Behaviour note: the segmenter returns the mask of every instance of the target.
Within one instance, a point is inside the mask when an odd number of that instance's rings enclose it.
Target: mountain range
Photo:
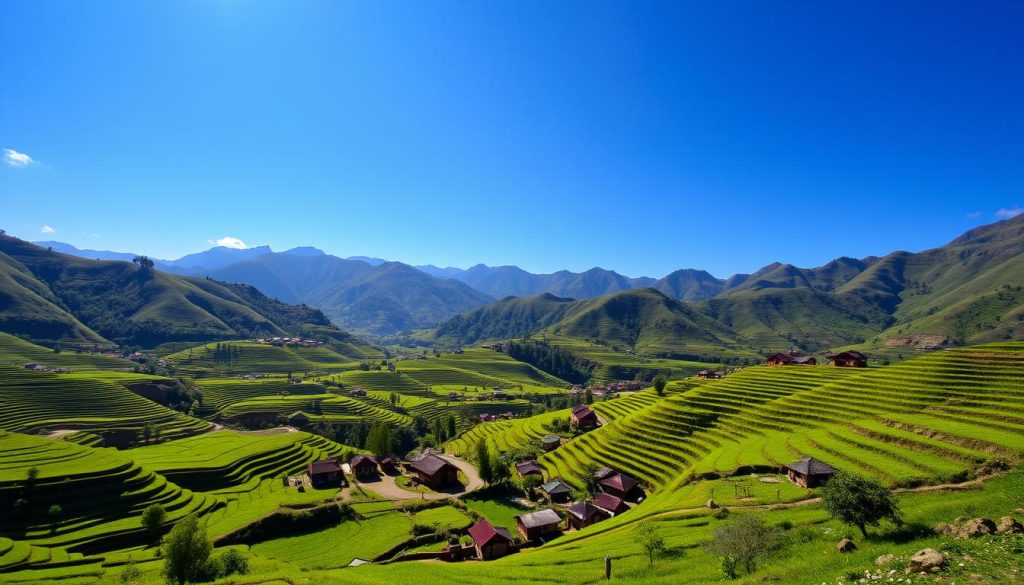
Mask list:
[[[631,278],[599,267],[580,273],[564,271],[538,275],[514,266],[490,267],[480,264],[467,269],[417,266],[371,258],[339,258],[307,246],[277,253],[266,246],[241,250],[219,247],[172,261],[156,261],[160,270],[252,285],[273,299],[316,307],[342,328],[382,336],[437,327],[426,337],[456,343],[513,337],[550,330],[601,340],[612,332],[597,320],[577,319],[571,327],[562,321],[599,307],[581,301],[616,302],[619,294],[638,306],[664,306],[667,312],[621,314],[623,319],[657,319],[667,328],[658,335],[670,340],[669,331],[691,331],[695,322],[726,347],[744,347],[753,353],[794,346],[812,349],[861,344],[914,344],[919,335],[934,335],[952,342],[1014,338],[1024,333],[1020,318],[1024,218],[1018,217],[971,230],[944,246],[916,253],[897,251],[883,257],[841,257],[819,267],[805,268],[774,262],[751,274],[738,274],[722,280],[703,270],[681,269],[660,278]],[[614,335],[615,343],[626,347],[644,346],[654,353],[693,355],[693,348],[673,342],[649,344],[650,333],[627,327]],[[55,250],[95,258],[114,253],[79,250],[54,242],[45,242]],[[652,299],[651,290],[673,303]],[[704,318],[711,319],[726,330],[711,326]]]

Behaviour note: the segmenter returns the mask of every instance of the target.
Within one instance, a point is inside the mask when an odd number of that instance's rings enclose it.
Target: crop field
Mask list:
[[[633,379],[637,372],[656,371],[672,378],[688,377],[700,370],[715,365],[702,362],[662,358],[652,358],[627,354],[602,345],[575,338],[552,336],[545,336],[544,339],[551,345],[563,348],[574,355],[601,364],[593,373],[595,382],[609,382],[622,379]]]
[[[0,429],[21,432],[67,429],[126,434],[135,440],[146,425],[152,425],[165,438],[188,436],[208,430],[211,425],[156,404],[133,393],[117,382],[123,380],[122,376],[130,378],[140,376],[135,374],[118,374],[109,372],[61,374],[27,371],[23,369],[0,366],[0,401],[4,405],[0,417]]]
[[[78,369],[130,369],[134,364],[129,360],[84,352],[80,353],[72,349],[65,349],[59,353],[45,347],[39,346],[9,334],[0,332],[0,364],[21,367],[27,363],[34,363],[49,367],[58,367]]]
[[[258,582],[380,584],[412,579],[475,583],[592,583],[601,579],[605,554],[612,557],[618,581],[696,584],[717,573],[717,562],[701,546],[721,523],[704,504],[711,499],[739,514],[754,507],[780,505],[782,509],[755,511],[771,524],[795,525],[792,548],[785,558],[769,559],[755,577],[795,583],[834,583],[854,568],[874,568],[874,557],[885,552],[906,555],[938,537],[860,539],[853,555],[827,554],[846,531],[811,500],[816,492],[798,487],[777,472],[781,465],[809,455],[899,488],[908,522],[932,523],[967,514],[999,516],[1024,506],[1024,473],[1018,471],[981,483],[973,490],[918,492],[915,487],[971,480],[975,469],[998,460],[1018,467],[1024,458],[1024,344],[1008,343],[935,352],[883,368],[849,369],[822,367],[747,367],[720,380],[673,382],[663,398],[648,389],[593,403],[603,425],[577,436],[564,432],[562,446],[538,458],[547,475],[574,482],[585,463],[608,465],[642,480],[648,497],[630,512],[490,563],[399,563],[345,568],[354,559],[370,560],[396,550],[438,550],[439,542],[410,540],[425,530],[463,530],[473,521],[466,513],[446,504],[410,512],[357,489],[297,490],[281,481],[313,460],[340,454],[350,448],[309,433],[213,431],[124,450],[100,448],[89,427],[58,440],[9,431],[65,428],[52,422],[9,424],[0,434],[0,496],[23,492],[29,467],[39,471],[29,502],[34,514],[0,517],[0,582],[28,582],[59,578],[69,585],[109,579],[130,555],[141,563],[144,583],[158,583],[160,564],[138,521],[143,508],[159,502],[169,511],[169,524],[188,513],[199,513],[212,536],[223,536],[280,508],[345,499],[361,517],[322,531],[269,538],[243,549],[259,572]],[[495,409],[529,412],[526,400],[446,402],[448,384],[419,382],[420,371],[447,374],[475,360],[489,362],[490,354],[473,349],[459,367],[442,357],[416,361],[421,370],[394,373],[351,370],[331,375],[370,390],[365,399],[323,392],[320,383],[282,384],[282,378],[198,380],[208,409],[221,417],[269,409],[277,413],[318,410],[330,420],[384,420],[406,425],[414,415],[466,414]],[[146,412],[171,412],[125,390],[122,384],[152,378],[128,372],[41,374],[8,367],[0,383],[5,403],[57,409],[27,398],[30,391],[65,397],[60,411],[84,412],[98,399],[104,406],[97,411],[124,426],[130,404]],[[443,445],[446,451],[467,454],[483,439],[495,454],[533,444],[569,412],[562,409],[525,418],[477,424]],[[523,508],[507,497],[470,497],[464,500],[470,511],[511,529]],[[651,522],[665,538],[670,554],[650,567],[636,544],[636,523]],[[30,409],[5,409],[1,420],[52,420]],[[48,518],[44,510],[56,502],[63,509],[58,518]],[[68,401],[67,392],[88,393],[90,401]],[[400,394],[396,408],[387,401],[392,390]],[[810,571],[800,557],[820,559]]]
[[[299,375],[303,373],[324,370],[338,371],[358,366],[358,361],[340,354],[326,347],[281,347],[242,341],[228,341],[220,345],[231,349],[222,353],[228,355],[219,359],[216,351],[217,343],[211,343],[179,351],[166,356],[165,360],[173,365],[181,372],[199,376],[238,373],[292,373]]]

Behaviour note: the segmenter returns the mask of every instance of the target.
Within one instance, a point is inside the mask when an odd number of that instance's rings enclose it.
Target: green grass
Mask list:
[[[216,343],[210,343],[179,351],[166,356],[165,360],[173,365],[181,372],[199,376],[211,376],[235,373],[292,373],[299,376],[316,371],[337,371],[354,368],[358,365],[358,361],[340,354],[325,346],[308,348],[302,347],[282,347],[245,341],[229,341],[220,344],[231,348],[232,358],[225,360],[216,359]]]

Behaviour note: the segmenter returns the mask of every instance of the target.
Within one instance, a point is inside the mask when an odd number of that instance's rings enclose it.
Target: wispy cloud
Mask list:
[[[56,230],[52,227],[48,225],[44,225],[40,228],[40,232],[44,234],[52,234],[56,232]]]
[[[1019,215],[1024,214],[1024,208],[1017,206],[1010,208],[1004,208],[999,210],[995,212],[996,217],[1003,219],[1007,219],[1019,216]]]
[[[217,240],[216,245],[236,249],[247,249],[248,247],[243,241],[237,238],[233,237],[224,237]]]
[[[3,148],[4,159],[7,165],[17,167],[24,167],[34,163],[35,161],[28,155],[11,149]]]
[[[979,211],[974,211],[976,212],[971,212],[966,214],[966,218],[971,219],[976,219],[980,218],[983,214],[983,213]]]

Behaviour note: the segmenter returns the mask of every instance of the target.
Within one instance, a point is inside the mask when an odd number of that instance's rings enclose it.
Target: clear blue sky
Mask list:
[[[840,255],[861,256],[940,245],[969,227],[1010,215],[1024,204],[1024,7],[1022,2],[478,2],[384,2],[195,0],[82,2],[35,0],[0,3],[0,149],[0,226],[23,238],[59,240],[86,247],[178,257],[226,236],[279,249],[308,244],[342,256],[361,254],[439,265],[517,264],[535,272],[600,266],[631,275],[659,276],[681,267],[704,268],[721,277],[778,260],[811,267]]]

